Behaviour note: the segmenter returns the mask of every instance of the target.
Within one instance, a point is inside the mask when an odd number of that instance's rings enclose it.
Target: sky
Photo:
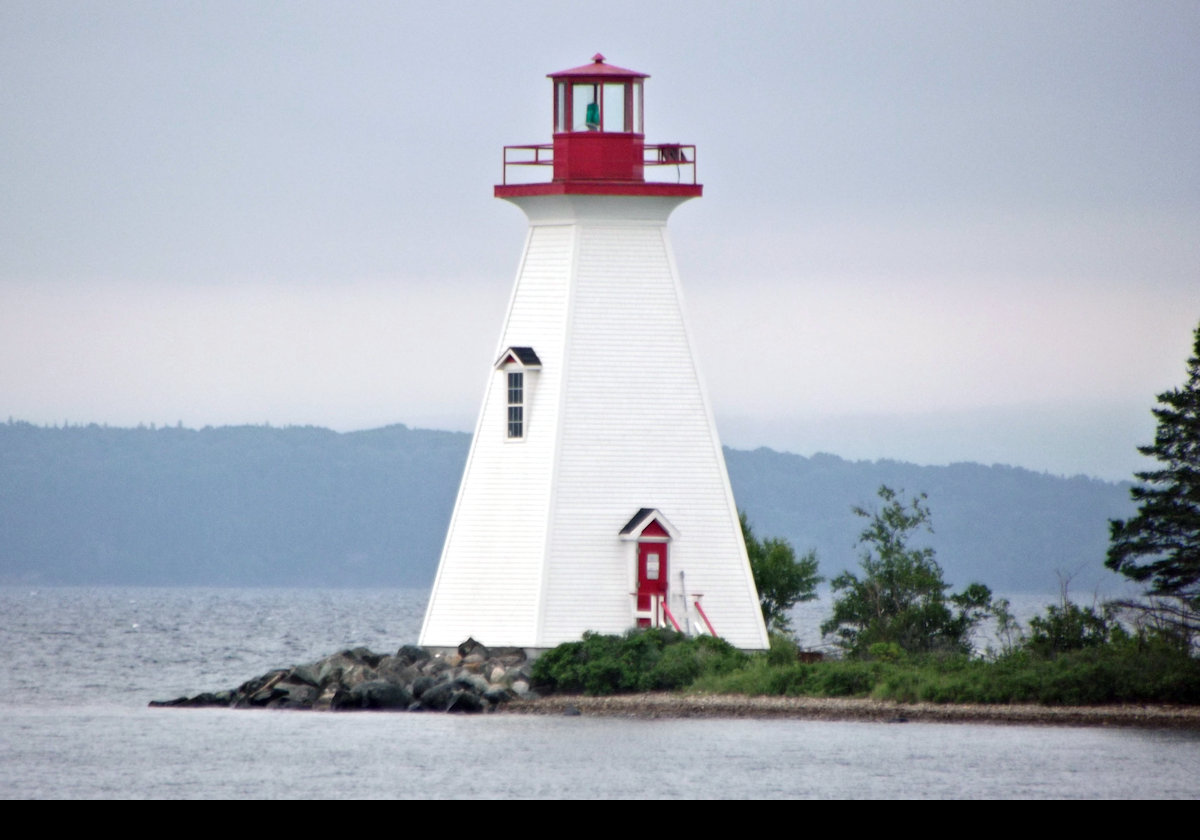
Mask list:
[[[318,425],[346,431],[392,424],[471,431],[491,366],[527,225],[519,210],[492,197],[504,145],[551,140],[550,72],[583,64],[598,50],[612,63],[650,74],[644,99],[647,142],[695,143],[704,195],[675,211],[670,227],[691,329],[723,442],[731,446],[940,464],[969,460],[1120,480],[1151,465],[1135,451],[1154,436],[1154,395],[1181,384],[1200,315],[1200,2],[1008,2],[498,3],[0,2],[0,383],[0,417],[46,424]]]

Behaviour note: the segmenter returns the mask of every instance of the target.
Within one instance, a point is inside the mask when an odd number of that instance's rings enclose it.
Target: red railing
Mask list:
[[[711,636],[716,637],[717,635],[710,620],[709,620],[700,603],[699,597],[698,595],[694,603],[695,608],[701,617]]]
[[[661,603],[661,610],[674,628],[677,633],[683,632],[678,622],[671,612],[666,602],[666,598],[664,597]]]
[[[504,146],[503,151],[502,180],[503,185],[508,185],[508,166],[553,166],[553,144],[535,144],[533,145],[524,145]],[[533,155],[531,159],[510,159],[510,153],[518,153],[522,152]]]
[[[697,158],[695,145],[683,144],[658,143],[644,145],[643,156],[643,165],[647,167],[676,166],[676,183],[689,183],[694,186],[697,182]],[[553,166],[553,144],[506,145],[503,149],[502,172],[502,185],[509,185],[509,166]],[[684,181],[683,167],[690,167],[691,175],[690,181]],[[668,181],[647,179],[647,183],[671,183]]]

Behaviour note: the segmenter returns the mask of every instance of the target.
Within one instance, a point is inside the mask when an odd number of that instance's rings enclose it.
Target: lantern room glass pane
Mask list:
[[[642,121],[642,84],[641,80],[634,80],[633,85],[632,110],[632,129],[633,133],[640,134],[644,133]]]
[[[577,83],[572,86],[572,120],[571,131],[592,131],[599,130],[600,124],[599,103],[598,99],[599,85],[590,83]]]
[[[554,132],[563,132],[567,131],[567,86],[566,82],[561,81],[556,84],[555,121]]]
[[[625,121],[625,83],[606,83],[603,87],[603,132],[624,132],[628,130]]]

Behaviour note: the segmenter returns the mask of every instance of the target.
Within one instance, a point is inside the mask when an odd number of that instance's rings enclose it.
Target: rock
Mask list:
[[[314,686],[320,686],[319,670],[314,663],[309,665],[300,665],[293,668],[289,674],[289,678]]]
[[[467,673],[456,677],[453,681],[453,685],[457,688],[470,691],[478,695],[482,695],[490,686],[487,680],[476,674],[471,673]]]
[[[514,666],[524,664],[527,660],[527,656],[523,648],[515,647],[504,647],[500,648],[492,648],[490,658],[507,666]]]
[[[414,697],[403,686],[384,680],[373,680],[356,685],[349,693],[349,704],[362,709],[406,709],[412,704]]]
[[[411,691],[414,696],[418,698],[422,697],[427,690],[438,684],[438,680],[431,676],[423,675],[415,679],[411,685]]]
[[[475,713],[483,711],[484,707],[484,702],[479,696],[469,691],[456,691],[446,709],[447,712],[468,713]]]
[[[341,684],[349,689],[361,683],[375,680],[378,676],[375,670],[371,667],[365,664],[356,664],[343,670],[340,677]]]
[[[514,695],[508,688],[498,685],[492,685],[482,695],[483,699],[493,706],[499,705],[512,699]]]
[[[419,663],[429,659],[431,655],[428,651],[421,647],[414,645],[403,645],[395,655],[395,659],[404,660],[406,664],[410,665]]]
[[[318,689],[310,684],[298,683],[280,683],[276,685],[274,698],[267,704],[269,708],[292,709],[312,709],[318,695]]]
[[[166,701],[152,701],[148,704],[152,707],[195,707],[228,706],[233,698],[233,692],[227,690],[218,692],[205,692],[190,698],[185,696]]]
[[[237,689],[237,696],[234,702],[235,706],[247,705],[256,706],[265,706],[273,700],[287,693],[281,689],[277,690],[276,685],[288,675],[289,671],[277,670],[245,683]]]
[[[421,694],[420,699],[423,708],[434,711],[447,711],[456,694],[454,687],[448,682],[443,682],[429,688]]]
[[[422,675],[417,669],[400,657],[385,657],[376,670],[379,679],[384,679],[402,685],[410,685]]]
[[[374,653],[365,647],[358,647],[346,652],[358,662],[371,668],[375,668],[383,657],[382,655]]]
[[[464,660],[471,656],[478,656],[474,661],[483,661],[491,657],[487,648],[473,638],[469,638],[459,645],[457,649],[459,654]]]
[[[339,694],[344,695],[347,693],[340,687],[340,683],[332,683],[322,688],[312,706],[313,710],[324,711],[334,710],[335,702],[338,698]]]
[[[321,686],[325,686],[331,682],[340,681],[343,671],[355,664],[354,660],[343,653],[339,653],[326,657],[310,666],[316,672],[316,683]]]
[[[431,676],[435,676],[454,667],[444,658],[437,657],[430,659],[421,665],[421,673]]]

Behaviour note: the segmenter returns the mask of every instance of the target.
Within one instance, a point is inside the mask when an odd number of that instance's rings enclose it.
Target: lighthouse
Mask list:
[[[741,649],[765,649],[767,636],[715,425],[687,327],[679,281],[667,229],[667,217],[683,202],[700,196],[694,145],[646,142],[643,123],[645,74],[611,65],[599,54],[583,66],[551,74],[553,143],[505,147],[499,196],[523,211],[530,223],[506,317],[487,380],[481,409],[421,632],[422,646],[453,646],[470,636],[488,645],[546,649],[589,632],[618,633],[639,625],[718,635]],[[533,183],[510,176],[535,172]]]

